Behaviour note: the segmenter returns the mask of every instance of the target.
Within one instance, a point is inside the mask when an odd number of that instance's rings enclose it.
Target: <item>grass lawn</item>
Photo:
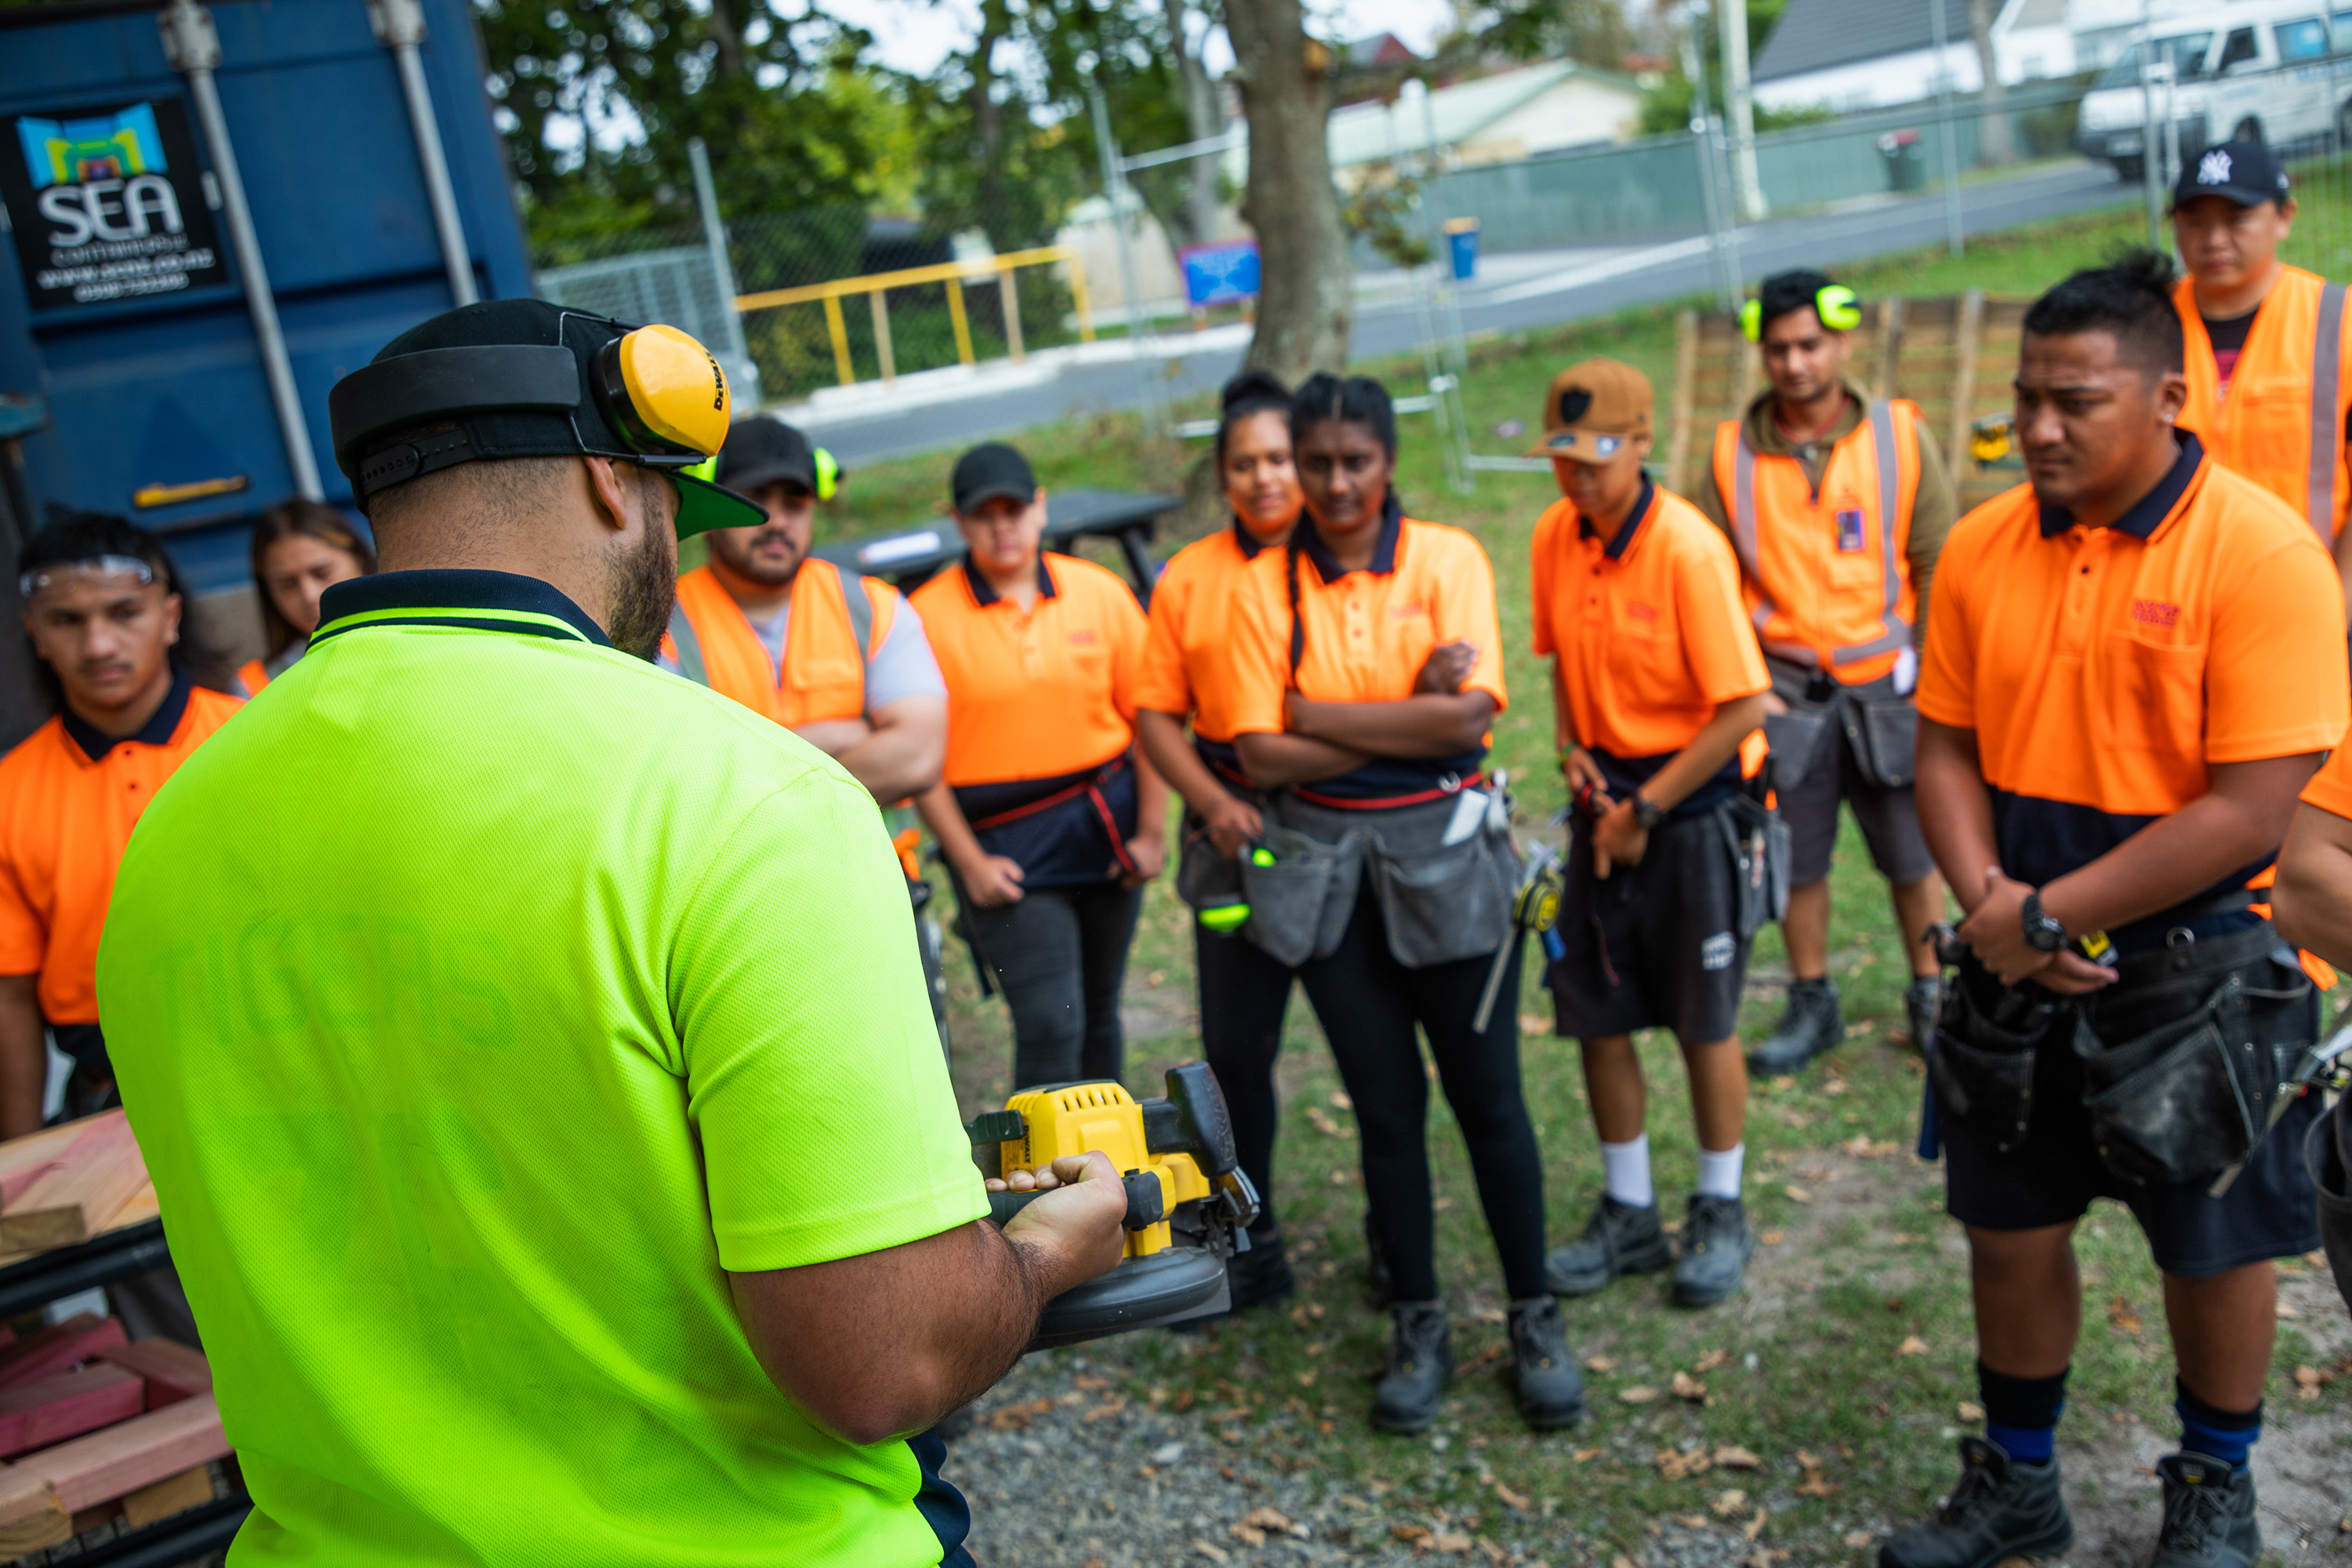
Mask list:
[[[1674,1515],[1763,1526],[1759,1545],[1801,1563],[1864,1561],[1872,1540],[1927,1510],[1953,1478],[1952,1437],[1974,1421],[1973,1344],[1962,1237],[1942,1213],[1940,1172],[1912,1157],[1923,1076],[1903,1037],[1903,963],[1885,897],[1849,823],[1834,875],[1835,968],[1848,1022],[1846,1045],[1801,1080],[1757,1085],[1748,1130],[1751,1215],[1764,1239],[1744,1295],[1706,1314],[1670,1310],[1658,1279],[1633,1280],[1566,1309],[1578,1353],[1591,1358],[1592,1416],[1576,1432],[1538,1438],[1523,1429],[1509,1398],[1501,1284],[1457,1131],[1436,1092],[1429,1133],[1440,1210],[1439,1264],[1466,1372],[1434,1438],[1383,1438],[1365,1420],[1386,1322],[1368,1308],[1353,1121],[1304,995],[1294,999],[1282,1068],[1286,1110],[1276,1195],[1303,1284],[1296,1303],[1187,1337],[1147,1332],[1084,1348],[1131,1400],[1217,1415],[1206,1426],[1234,1447],[1405,1521],[1440,1519],[1555,1564],[1639,1556],[1653,1521]],[[2158,1282],[2127,1214],[2104,1205],[2084,1227],[2084,1330],[2064,1429],[2084,1487],[2114,1489],[2144,1542],[2154,1531],[2153,1489],[2129,1456],[2143,1428],[2169,1436],[2171,1389]],[[1528,648],[1528,547],[1534,519],[1556,494],[1549,475],[1480,475],[1474,496],[1447,492],[1425,425],[1409,419],[1398,482],[1411,513],[1469,528],[1496,565],[1513,706],[1496,724],[1494,764],[1510,770],[1523,835],[1539,834],[1561,801],[1545,676]],[[2142,236],[2137,207],[1974,241],[1960,262],[1936,248],[1844,272],[1862,295],[2034,290]],[[1639,364],[1666,392],[1674,305],[1476,344],[1467,398],[1483,448],[1506,449],[1491,426],[1531,415],[1552,372],[1600,352]],[[1520,1011],[1525,1081],[1545,1154],[1549,1234],[1571,1237],[1600,1191],[1600,1165],[1573,1043],[1553,1037],[1532,964]],[[1150,1094],[1164,1066],[1198,1054],[1190,920],[1164,879],[1150,891],[1128,982],[1129,1088]],[[1146,441],[1136,419],[1121,415],[1038,430],[1023,439],[1045,484],[1181,489],[1183,466],[1206,448]],[[2344,1378],[2300,1403],[2290,1377],[2297,1364],[2325,1365],[2344,1348],[2340,1313],[2280,1323],[2273,1424],[2327,1433],[2338,1495],[2346,1468]],[[967,953],[951,942],[957,1080],[967,1113],[1003,1103],[1011,1054],[1002,1005],[980,1001]],[[843,533],[896,525],[937,509],[946,458],[937,455],[861,470],[828,523]],[[1658,1188],[1675,1216],[1695,1173],[1691,1123],[1676,1051],[1663,1034],[1644,1038]],[[1776,930],[1758,941],[1741,1034],[1752,1041],[1777,1018],[1785,968]],[[1729,1446],[1759,1457],[1754,1470],[1693,1462]],[[1678,1373],[1704,1385],[1694,1398],[1673,1393]],[[1405,380],[1419,363],[1366,367]],[[2322,1552],[2342,1552],[2331,1511]]]

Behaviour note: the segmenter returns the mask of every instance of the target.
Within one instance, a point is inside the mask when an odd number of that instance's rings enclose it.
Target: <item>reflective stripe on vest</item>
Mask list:
[[[827,563],[811,561],[803,567],[804,584],[815,584],[829,576],[835,593],[824,595],[828,601],[837,597],[847,624],[848,647],[844,650],[854,662],[855,709],[793,713],[800,687],[789,679],[796,650],[807,658],[806,639],[827,619],[832,605],[813,597],[824,590],[812,587],[812,597],[788,625],[782,668],[779,667],[739,607],[713,584],[709,592],[698,592],[688,584],[709,579],[708,570],[682,577],[668,622],[667,642],[683,677],[765,711],[781,722],[798,724],[824,719],[857,716],[863,713],[865,667],[874,646],[876,610],[864,576],[842,572]],[[689,595],[709,601],[707,612],[731,613],[740,621],[740,639],[732,626],[717,636],[758,645],[761,690],[724,690],[712,678],[710,658],[686,604]],[[749,654],[739,647],[733,661],[740,665]]]
[[[1909,643],[1912,629],[1899,616],[1901,584],[1895,538],[1901,492],[1895,413],[1886,399],[1872,399],[1867,411],[1878,481],[1878,507],[1884,574],[1883,634],[1868,641],[1832,648],[1832,665],[1843,666],[1903,647]],[[1754,473],[1757,455],[1748,439],[1744,418],[1738,422],[1734,464],[1735,494],[1731,499],[1732,541],[1741,563],[1759,595],[1752,619],[1766,652],[1807,668],[1818,668],[1820,658],[1810,647],[1765,638],[1762,634],[1778,610],[1764,589],[1757,541]]]
[[[2346,289],[2343,283],[2329,282],[2321,294],[2314,349],[2310,420],[2310,443],[2307,462],[2307,518],[2325,543],[2330,542],[2335,512],[2335,480],[2337,463],[2336,444],[2339,433],[2336,415],[2341,372],[2341,332]]]

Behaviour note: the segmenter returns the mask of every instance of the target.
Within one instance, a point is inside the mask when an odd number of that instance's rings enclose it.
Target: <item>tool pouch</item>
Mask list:
[[[2264,952],[2225,972],[2217,985],[2210,970],[2147,986],[2117,986],[2119,994],[2089,999],[2074,1031],[2073,1046],[2082,1068],[2084,1100],[2100,1156],[2112,1174],[2140,1186],[2161,1186],[2201,1181],[2248,1157],[2263,1139],[2284,1063],[2309,1044],[2315,1030],[2315,989],[2298,967]]]
[[[1874,784],[1886,789],[1905,789],[1914,784],[1917,713],[1911,699],[1895,696],[1865,698],[1855,695],[1842,704],[1841,721],[1860,771]]]
[[[1810,672],[1776,659],[1768,661],[1774,692],[1789,710],[1783,714],[1766,715],[1763,725],[1770,755],[1773,783],[1780,790],[1793,790],[1813,765],[1835,704],[1814,703],[1807,698]]]
[[[2314,1121],[2306,1136],[2304,1152],[2306,1169],[2317,1194],[2317,1212],[2323,1244],[2337,1287],[2348,1306],[2352,1306],[2352,1113],[2347,1113],[2352,1099],[2348,1096]]]
[[[1442,841],[1457,805],[1450,798],[1382,812],[1366,826],[1370,835],[1370,866],[1391,955],[1405,968],[1418,968],[1493,955],[1513,933],[1510,910],[1519,878],[1519,859],[1507,830],[1507,805],[1498,802],[1467,837],[1449,846]]]
[[[1261,865],[1259,856],[1246,853],[1239,863],[1241,885],[1252,912],[1243,932],[1258,947],[1285,966],[1295,968],[1312,958],[1328,956],[1337,950],[1352,910],[1361,870],[1361,847],[1352,833],[1333,843],[1323,842],[1268,818],[1259,841],[1271,861]]]
[[[1211,838],[1205,820],[1187,811],[1181,824],[1175,889],[1181,901],[1195,910],[1228,904],[1235,900],[1245,900],[1241,858],[1221,855]]]
[[[1766,921],[1784,919],[1790,896],[1790,868],[1792,851],[1790,830],[1780,815],[1742,793],[1733,796],[1715,812],[1715,821],[1727,848],[1736,873],[1738,935],[1744,940],[1754,935]]]
[[[1964,955],[1958,972],[1946,985],[1929,1062],[1939,1117],[1968,1127],[1991,1141],[1996,1151],[2006,1154],[2022,1142],[2031,1124],[2036,1058],[2061,1016],[2061,1008],[2036,987],[2008,989],[1972,955]]]

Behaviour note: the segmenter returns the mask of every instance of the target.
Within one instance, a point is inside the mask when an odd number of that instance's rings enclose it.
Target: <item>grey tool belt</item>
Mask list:
[[[1913,784],[1917,712],[1911,697],[1896,693],[1893,675],[1855,686],[1836,686],[1823,693],[1827,679],[1784,660],[1767,658],[1774,692],[1790,710],[1784,714],[1767,716],[1764,726],[1772,755],[1773,779],[1778,789],[1793,789],[1820,758],[1825,729],[1833,725],[1843,733],[1864,777],[1880,787],[1898,789]]]

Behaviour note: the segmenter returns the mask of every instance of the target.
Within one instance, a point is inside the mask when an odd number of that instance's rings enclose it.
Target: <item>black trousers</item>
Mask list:
[[[1426,1033],[1441,1085],[1465,1137],[1484,1211],[1513,1301],[1544,1296],[1542,1168],[1521,1086],[1517,1017],[1521,943],[1514,942],[1493,1016],[1483,1033],[1470,1027],[1492,962],[1491,955],[1412,970],[1399,963],[1390,952],[1377,897],[1368,885],[1360,890],[1340,946],[1328,958],[1308,961],[1300,975],[1328,1039],[1359,1121],[1368,1208],[1387,1256],[1396,1300],[1423,1301],[1436,1299],[1432,1194],[1425,1131],[1428,1085],[1414,1027]]]
[[[1274,1072],[1287,1004],[1295,973],[1242,935],[1215,933],[1193,922],[1203,1056],[1214,1073],[1226,1101],[1243,1169],[1261,1196],[1261,1218],[1254,1228],[1265,1235],[1275,1224],[1273,1154],[1279,1111]]]
[[[1014,1039],[1013,1088],[1120,1077],[1123,1067],[1123,1037],[1118,1009],[1119,992],[1141,901],[1141,891],[1109,883],[1028,890],[1019,901],[997,907],[968,906],[962,915],[1011,1011]]]

